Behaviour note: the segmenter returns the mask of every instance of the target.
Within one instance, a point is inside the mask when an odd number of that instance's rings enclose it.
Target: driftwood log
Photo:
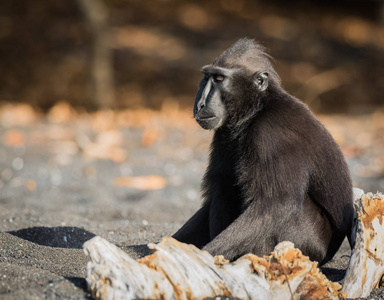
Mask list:
[[[89,259],[86,278],[89,290],[96,299],[201,299],[218,296],[230,296],[242,299],[330,299],[364,297],[368,296],[372,289],[379,285],[384,271],[384,230],[383,226],[384,204],[383,195],[370,193],[358,198],[356,202],[355,245],[343,285],[328,280],[317,267],[317,263],[311,261],[289,242],[283,242],[277,245],[270,256],[260,257],[250,254],[246,255],[231,264],[221,256],[212,257],[209,253],[200,250],[194,246],[181,243],[171,238],[165,238],[158,244],[148,244],[153,253],[136,261],[123,251],[100,237],[95,237],[84,244],[84,250]]]
[[[343,287],[343,291],[347,294],[349,298],[367,297],[373,289],[380,286],[384,271],[384,226],[383,222],[384,210],[384,199],[383,195],[379,193],[375,195],[369,193],[362,196],[360,201],[355,202],[357,215],[354,227],[355,233],[355,244],[344,281]]]
[[[90,259],[87,269],[87,282],[92,295],[98,299],[202,299],[221,295],[232,296],[243,299],[337,299],[341,288],[339,284],[328,281],[324,275],[317,269],[317,263],[312,262],[289,242],[284,242],[277,245],[272,255],[264,258],[249,254],[244,256],[233,263],[229,263],[222,256],[212,257],[207,251],[202,251],[192,245],[183,244],[169,237],[165,238],[157,245],[152,244],[148,246],[155,252],[137,261],[131,258],[124,252],[100,237],[96,237],[85,243],[85,251]]]

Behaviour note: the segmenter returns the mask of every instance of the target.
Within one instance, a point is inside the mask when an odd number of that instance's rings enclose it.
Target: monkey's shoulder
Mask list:
[[[296,149],[300,152],[314,153],[316,149],[318,150],[326,148],[331,148],[337,150],[337,146],[331,135],[325,127],[315,116],[306,105],[299,100],[289,95],[283,93],[283,96],[256,116],[252,125],[253,129],[248,132],[248,139],[253,139],[253,144],[258,145],[263,149],[268,148],[269,150],[284,151]]]
[[[312,128],[322,130],[318,120],[316,118],[306,105],[294,97],[287,95],[287,96],[274,99],[274,100],[269,103],[255,116],[253,125],[255,129],[259,128],[262,130],[268,131],[272,134],[274,130],[278,133],[282,130],[284,134],[286,130],[297,131],[301,131],[304,125],[307,129]]]

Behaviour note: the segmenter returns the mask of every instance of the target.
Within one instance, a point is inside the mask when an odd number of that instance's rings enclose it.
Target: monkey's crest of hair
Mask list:
[[[269,78],[276,84],[280,86],[282,81],[272,65],[273,58],[267,53],[265,47],[261,45],[254,40],[249,38],[242,38],[221,54],[213,63],[214,66],[218,66],[228,68],[237,68],[249,70],[249,72],[253,74],[257,72],[266,72],[269,74]]]

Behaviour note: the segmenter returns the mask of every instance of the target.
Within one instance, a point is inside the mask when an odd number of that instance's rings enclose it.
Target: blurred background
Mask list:
[[[200,75],[200,67],[211,62],[219,54],[239,38],[245,36],[254,38],[264,44],[277,61],[276,68],[282,78],[285,89],[310,105],[316,113],[370,113],[383,105],[384,81],[384,3],[378,0],[354,1],[282,1],[220,0],[216,1],[126,0],[55,0],[25,1],[2,0],[0,6],[0,100],[8,102],[26,102],[45,111],[59,101],[65,101],[76,107],[82,107],[87,109],[148,107],[158,109],[166,102],[176,103],[182,107],[191,107]]]
[[[0,151],[0,199],[8,203],[17,189],[36,198],[38,193],[74,190],[76,197],[84,191],[83,199],[102,197],[101,186],[105,187],[105,197],[134,203],[144,198],[149,208],[160,198],[168,201],[167,209],[180,208],[178,216],[182,223],[200,204],[199,183],[204,172],[211,134],[199,128],[192,118],[192,106],[201,75],[200,69],[241,37],[251,37],[261,42],[276,60],[275,66],[287,91],[307,103],[331,132],[348,160],[355,184],[367,191],[384,190],[384,2],[376,0],[356,1],[283,1],[219,0],[215,1],[127,0],[53,0],[25,1],[2,0],[0,6],[0,130],[3,142]],[[163,194],[148,194],[148,190],[163,189]],[[96,195],[87,192],[96,185],[100,186]]]

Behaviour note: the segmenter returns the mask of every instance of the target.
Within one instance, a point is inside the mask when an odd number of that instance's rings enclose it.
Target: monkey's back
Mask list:
[[[288,195],[303,195],[296,201],[303,201],[303,208],[307,197],[320,209],[317,214],[323,214],[329,222],[330,228],[325,223],[322,228],[325,233],[329,232],[329,247],[324,262],[333,256],[341,244],[345,236],[350,237],[354,213],[352,193],[352,183],[348,167],[341,150],[328,131],[315,117],[305,105],[293,97],[285,93],[278,93],[273,99],[255,118],[253,129],[254,134],[253,141],[257,155],[255,159],[263,163],[264,167],[269,164],[269,168],[274,168],[272,172],[282,183]],[[301,186],[305,191],[297,191],[293,190],[300,185],[292,184],[297,180],[305,180]],[[283,156],[285,160],[279,160],[279,164],[275,163],[276,157]],[[297,170],[293,173],[286,170],[292,169]],[[312,218],[314,218],[314,209],[312,209]]]

